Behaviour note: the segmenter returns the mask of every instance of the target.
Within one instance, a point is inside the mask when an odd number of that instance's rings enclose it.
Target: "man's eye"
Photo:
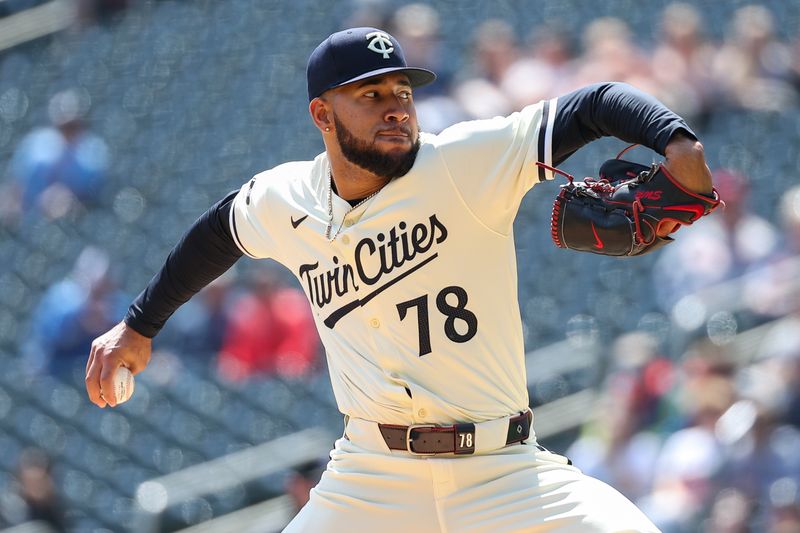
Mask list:
[[[411,99],[412,95],[412,93],[410,92],[403,92],[399,94],[400,99],[401,98],[407,100]]]
[[[370,91],[366,93],[364,93],[364,95],[365,97],[370,98],[374,98],[377,96],[377,92],[375,91]]]

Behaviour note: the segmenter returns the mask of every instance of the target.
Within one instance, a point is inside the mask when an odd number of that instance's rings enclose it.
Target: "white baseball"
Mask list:
[[[135,386],[134,376],[127,367],[121,366],[115,372],[113,381],[114,389],[114,396],[118,405],[127,401],[133,394]]]

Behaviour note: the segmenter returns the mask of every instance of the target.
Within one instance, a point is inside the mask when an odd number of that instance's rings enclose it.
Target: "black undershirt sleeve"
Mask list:
[[[605,136],[613,136],[627,142],[644,145],[663,155],[667,144],[674,133],[681,130],[691,138],[698,138],[682,118],[668,109],[655,98],[625,83],[609,82],[590,85],[558,98],[552,133],[552,159],[554,165],[558,165],[587,143]]]
[[[154,337],[161,329],[172,314],[195,294],[234,265],[243,254],[233,240],[229,225],[229,216],[233,201],[238,191],[233,191],[198,218],[172,250],[163,266],[129,308],[124,319],[126,324],[146,337]]]

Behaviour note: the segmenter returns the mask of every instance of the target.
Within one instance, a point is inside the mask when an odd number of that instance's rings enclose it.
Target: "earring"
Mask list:
[[[326,132],[330,132],[330,127],[326,127],[325,130]]]

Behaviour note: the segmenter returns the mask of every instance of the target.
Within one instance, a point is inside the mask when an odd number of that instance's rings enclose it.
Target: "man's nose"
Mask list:
[[[402,123],[408,121],[410,115],[409,114],[405,106],[401,102],[397,101],[392,104],[390,108],[386,111],[385,116],[385,121],[390,122],[398,122]]]

